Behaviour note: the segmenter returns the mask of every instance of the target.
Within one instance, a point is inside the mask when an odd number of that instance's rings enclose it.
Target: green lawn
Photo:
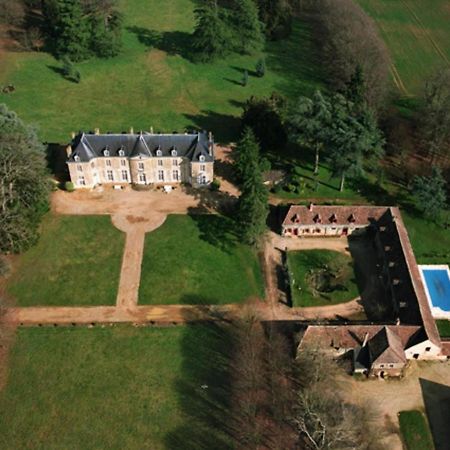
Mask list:
[[[18,306],[76,306],[115,305],[124,244],[124,234],[113,226],[109,216],[64,216],[49,214],[44,219],[38,244],[20,256],[16,270],[8,282],[7,289],[8,294],[16,298]]]
[[[440,336],[444,338],[450,338],[450,320],[436,320],[436,322],[439,332]]]
[[[399,92],[404,95],[415,95],[419,93],[423,85],[424,80],[436,71],[450,63],[450,9],[448,0],[357,0],[361,5],[375,20],[391,54],[394,66],[398,74],[397,81],[400,85]]]
[[[355,298],[359,295],[356,282],[353,262],[351,257],[338,252],[327,250],[306,250],[302,251],[290,251],[287,255],[287,262],[289,271],[291,287],[292,301],[294,307],[320,306],[334,304],[349,301]],[[329,292],[316,289],[317,285],[314,284],[311,279],[312,272],[317,273],[317,271],[330,266],[337,267],[341,270],[339,277],[336,281],[338,286]]]
[[[262,274],[256,251],[238,242],[238,239],[232,231],[232,222],[227,218],[216,215],[169,215],[162,227],[146,235],[139,298],[140,304],[224,304],[240,302],[250,297],[263,297],[264,293]]]
[[[20,328],[9,361],[9,375],[7,384],[0,394],[0,447],[4,449],[138,449],[167,450],[228,449],[233,448],[225,431],[230,421],[228,415],[228,354],[230,343],[228,332],[213,325],[197,325],[172,328],[134,328],[130,326],[98,328]],[[200,388],[205,383],[209,389]]]
[[[425,417],[420,411],[414,410],[409,411],[401,411],[399,414],[399,421],[401,434],[407,450],[433,450],[434,446],[429,426]]]
[[[301,93],[311,93],[320,82],[320,65],[315,61],[311,33],[311,25],[306,21],[296,20],[290,40],[268,44],[264,52],[258,55],[246,56],[232,55],[211,64],[193,64],[188,57],[190,34],[193,30],[195,1],[187,0],[121,0],[121,10],[125,17],[124,46],[122,54],[109,60],[94,59],[78,65],[81,75],[80,85],[64,80],[56,69],[62,65],[48,54],[27,52],[2,54],[2,69],[0,73],[0,84],[13,83],[17,90],[12,94],[0,94],[0,102],[4,102],[24,119],[39,126],[41,140],[67,142],[71,131],[95,129],[122,131],[134,126],[135,130],[153,128],[166,131],[181,130],[190,125],[212,130],[218,139],[235,139],[238,124],[236,118],[240,115],[243,102],[253,95],[269,95],[275,90],[292,97]],[[266,58],[267,72],[265,77],[257,78],[252,75],[257,61],[261,57]],[[250,80],[246,88],[240,85],[245,68],[250,72]]]

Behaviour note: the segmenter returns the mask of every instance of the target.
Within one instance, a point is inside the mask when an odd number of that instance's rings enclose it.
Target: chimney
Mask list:
[[[150,134],[154,134],[153,126],[150,126]]]
[[[308,209],[311,213],[313,210],[314,205],[311,201],[308,207]]]
[[[71,145],[68,145],[66,148],[66,153],[68,158],[70,158],[70,157],[72,153],[72,149]]]
[[[129,132],[129,134],[134,134],[134,128],[132,127],[130,127]]]
[[[99,128],[95,128],[94,131],[95,135],[99,135],[100,133],[100,129]]]
[[[369,333],[366,333],[364,339],[362,346],[363,347],[365,347],[367,344],[369,336]]]

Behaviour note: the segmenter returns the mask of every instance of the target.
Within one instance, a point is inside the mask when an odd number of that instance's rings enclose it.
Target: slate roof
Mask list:
[[[309,225],[313,226],[322,224],[349,225],[351,224],[365,226],[379,219],[386,211],[389,207],[367,206],[326,206],[312,205],[312,207],[297,205],[290,207],[283,222],[282,226],[299,225]]]
[[[114,157],[119,156],[119,152],[123,151],[125,157],[132,158],[146,158],[158,156],[166,157],[172,156],[172,152],[175,148],[178,156],[186,157],[192,161],[200,161],[200,156],[203,155],[206,162],[213,162],[214,158],[213,152],[209,153],[209,146],[207,133],[203,132],[192,134],[152,134],[148,133],[130,134],[104,134],[100,135],[88,133],[81,133],[77,135],[71,143],[72,149],[72,153],[67,162],[75,162],[74,156],[78,156],[80,162],[86,162],[98,157],[105,157],[104,153],[105,149],[109,151],[109,157]],[[161,150],[161,155],[157,155],[157,150]]]

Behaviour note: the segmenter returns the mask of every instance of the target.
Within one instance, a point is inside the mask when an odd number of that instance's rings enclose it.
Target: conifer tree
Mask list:
[[[195,10],[196,22],[196,26],[193,35],[193,49],[198,60],[204,62],[209,62],[228,53],[230,45],[230,35],[227,24],[224,22],[222,10],[218,5],[216,0],[207,0],[204,6],[200,7]]]
[[[231,10],[229,14],[230,20],[233,30],[233,38],[235,50],[239,53],[248,54],[261,50],[264,44],[263,25],[259,18],[258,8],[253,0],[233,0],[230,7]]]
[[[432,172],[430,176],[415,176],[413,183],[412,192],[417,204],[418,208],[423,212],[425,217],[436,220],[440,217],[441,211],[446,207],[446,183],[441,170],[437,167],[432,167]]]
[[[251,245],[257,245],[266,229],[266,222],[268,214],[268,192],[263,183],[262,173],[260,165],[259,146],[251,129],[246,128],[238,145],[239,149],[240,159],[238,164],[241,177],[241,194],[239,198],[238,209],[238,217],[242,238],[245,242]]]

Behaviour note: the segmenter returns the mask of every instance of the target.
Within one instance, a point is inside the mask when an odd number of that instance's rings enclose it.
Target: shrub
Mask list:
[[[220,180],[219,180],[216,178],[214,178],[210,185],[210,189],[213,191],[217,191],[219,190],[221,185]]]
[[[266,67],[264,59],[261,58],[257,63],[255,68],[257,76],[261,78],[264,77],[266,71]]]
[[[73,192],[75,189],[74,183],[70,181],[66,181],[64,185],[64,189],[68,192]]]

